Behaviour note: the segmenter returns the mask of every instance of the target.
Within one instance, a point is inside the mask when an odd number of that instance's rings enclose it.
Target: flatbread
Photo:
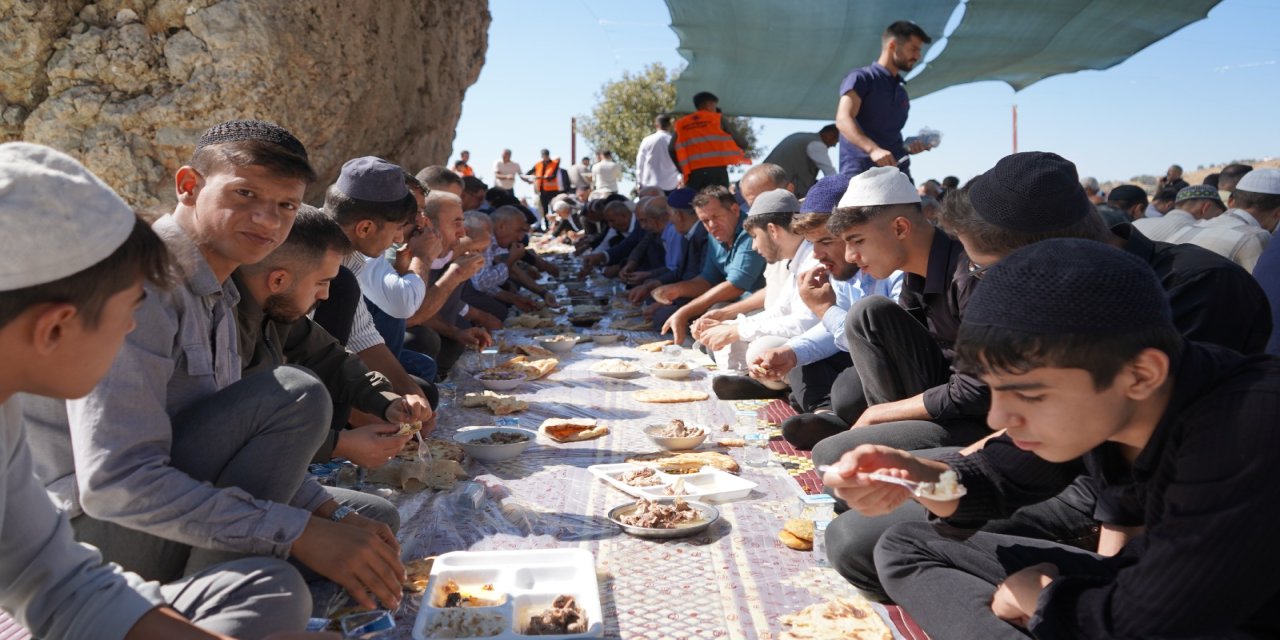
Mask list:
[[[546,358],[535,360],[531,360],[526,356],[521,355],[513,358],[495,367],[485,370],[485,372],[514,372],[526,374],[527,380],[536,380],[550,374],[559,365],[559,360],[552,358]]]
[[[814,521],[800,518],[788,519],[779,533],[779,538],[783,544],[789,548],[804,551],[812,550],[815,532]]]
[[[521,328],[528,329],[551,328],[555,327],[557,323],[555,319],[532,314],[523,314],[506,319],[504,325],[509,328]]]
[[[528,403],[512,396],[486,390],[482,392],[466,393],[461,404],[465,408],[475,408],[484,407],[490,410],[494,415],[507,415],[528,409]]]
[[[558,442],[570,442],[583,441],[601,437],[609,433],[608,427],[598,424],[595,419],[583,419],[579,418],[569,419],[550,418],[544,421],[538,429],[541,433]]]
[[[440,491],[451,489],[455,486],[458,480],[468,479],[470,477],[457,461],[445,459],[435,459],[432,465],[428,468],[421,481],[427,488]]]
[[[612,321],[609,328],[622,331],[645,331],[651,329],[651,324],[642,318],[635,318]]]
[[[700,401],[708,399],[709,395],[704,391],[676,389],[647,389],[633,392],[634,399],[641,402],[658,403],[676,403]]]
[[[428,557],[412,560],[405,563],[406,578],[402,585],[405,592],[420,593],[426,590],[429,580],[431,570],[436,556],[430,556]]]
[[[399,423],[399,429],[395,435],[396,437],[400,437],[408,435],[413,435],[419,433],[422,427],[421,421],[417,422],[409,423]]]
[[[700,468],[704,466],[711,466],[730,473],[738,473],[740,468],[737,462],[731,457],[726,454],[712,451],[695,451],[691,452],[664,452],[641,455],[626,459],[626,462],[655,467],[660,470],[681,472]]]
[[[555,358],[555,353],[543,347],[536,345],[519,345],[514,349],[525,356],[536,358]]]
[[[638,351],[652,353],[656,353],[661,351],[663,347],[674,344],[672,340],[661,340],[640,345],[634,348]]]
[[[461,463],[465,458],[465,452],[460,445],[450,441],[427,438],[426,443],[433,460],[451,460]],[[419,443],[415,440],[411,440],[403,447],[400,457],[407,459],[416,459]]]
[[[782,616],[779,620],[790,629],[781,634],[780,640],[824,640],[834,638],[841,638],[857,640],[893,640],[893,635],[884,621],[861,595],[845,598],[838,598],[809,606],[799,612]]]

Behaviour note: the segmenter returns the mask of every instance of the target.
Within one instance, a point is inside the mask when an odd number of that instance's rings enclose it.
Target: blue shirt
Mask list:
[[[746,216],[742,214],[736,224],[734,240],[728,245],[724,245],[713,237],[709,237],[707,253],[700,276],[714,286],[726,280],[746,293],[754,292],[764,286],[764,269],[767,262],[751,247],[752,243],[751,235],[743,229],[742,224]]]
[[[1253,270],[1253,275],[1263,290],[1270,304],[1273,318],[1280,318],[1280,242],[1273,240],[1263,252]],[[1280,329],[1272,333],[1266,351],[1270,355],[1280,356]]]
[[[884,280],[879,280],[859,270],[851,280],[843,281],[832,278],[831,282],[836,298],[836,304],[824,314],[819,323],[802,334],[789,339],[787,345],[796,354],[798,366],[804,366],[831,356],[840,351],[848,352],[847,339],[844,329],[846,315],[855,302],[867,296],[878,295],[896,300],[900,294],[904,276],[903,271],[896,271]]]
[[[907,155],[901,131],[908,118],[909,100],[901,75],[891,74],[888,69],[876,62],[868,66],[855,69],[848,74],[841,83],[839,95],[855,92],[861,100],[861,106],[855,120],[861,130],[880,147],[892,153],[895,160]],[[866,152],[851,143],[842,134],[839,141],[840,174],[853,176],[875,166]],[[909,158],[899,168],[909,176]]]
[[[684,249],[684,237],[675,227],[673,223],[668,223],[661,233],[661,237],[665,252],[664,259],[665,267],[670,271],[676,271],[679,266],[681,255]]]

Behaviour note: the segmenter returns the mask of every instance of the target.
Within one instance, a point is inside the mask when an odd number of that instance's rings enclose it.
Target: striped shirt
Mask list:
[[[362,302],[356,305],[355,318],[347,345],[347,349],[353,353],[358,353],[365,350],[386,343],[377,329],[367,306]],[[354,273],[358,280],[365,266],[366,258],[358,252],[353,251],[344,257],[342,264]]]

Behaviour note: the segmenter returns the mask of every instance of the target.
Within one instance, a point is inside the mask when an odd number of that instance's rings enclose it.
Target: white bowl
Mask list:
[[[668,425],[662,424],[656,424],[644,427],[643,432],[661,448],[671,451],[684,451],[694,449],[700,445],[709,435],[706,427],[694,425],[702,431],[701,435],[685,437],[664,437],[656,434]]]
[[[566,353],[572,350],[578,341],[578,336],[566,336],[573,339],[570,340],[555,340],[556,338],[565,336],[539,336],[534,338],[535,341],[548,350],[558,353]]]
[[[615,333],[605,333],[601,334],[593,334],[591,337],[596,344],[603,345],[612,344],[617,342],[622,338],[621,334]]]
[[[514,377],[510,379],[487,379],[483,376],[489,375],[484,372],[475,375],[475,379],[481,383],[486,389],[494,391],[509,391],[515,389],[528,378],[524,373],[507,372]]]
[[[471,427],[460,431],[454,435],[454,441],[461,445],[465,452],[474,459],[484,462],[498,462],[508,460],[519,456],[532,444],[536,437],[535,433],[528,430],[512,427]],[[508,444],[475,444],[470,441],[486,437],[495,433],[515,433],[526,437],[526,441]]]
[[[679,380],[688,378],[691,374],[694,367],[687,362],[681,361],[685,368],[668,369],[670,368],[657,368],[653,364],[646,366],[646,370],[649,374],[659,378],[673,380]]]

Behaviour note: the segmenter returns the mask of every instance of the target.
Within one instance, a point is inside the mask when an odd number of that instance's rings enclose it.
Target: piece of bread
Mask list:
[[[485,370],[487,372],[504,371],[516,372],[525,374],[528,380],[536,380],[550,374],[559,365],[559,360],[552,358],[547,358],[532,360],[527,356],[520,355],[513,358],[495,367]]]
[[[703,391],[680,389],[647,389],[634,392],[633,396],[636,401],[654,403],[675,403],[701,401],[709,398],[708,394]]]
[[[740,468],[737,462],[731,457],[723,453],[711,451],[693,451],[691,452],[661,452],[636,456],[626,459],[627,462],[651,466],[666,471],[687,471],[705,466],[710,466],[731,473],[738,473]]]
[[[824,640],[832,638],[840,638],[856,640],[890,640],[894,637],[887,624],[861,595],[839,598],[809,606],[797,613],[781,616],[778,621],[790,628],[779,636],[780,640]]]
[[[547,349],[537,345],[518,345],[515,350],[526,356],[533,358],[554,358],[555,353]]]
[[[412,560],[405,563],[406,578],[402,586],[405,592],[418,593],[424,592],[428,583],[435,556],[428,557]]]
[[[487,390],[482,392],[472,392],[465,395],[462,402],[463,408],[474,408],[485,407],[496,415],[506,415],[526,410],[529,403],[511,396]]]
[[[417,434],[422,429],[422,422],[405,423],[399,423],[399,429],[395,435],[397,437]]]
[[[539,431],[548,437],[558,442],[571,442],[588,440],[601,437],[609,433],[608,427],[598,424],[596,420],[579,418],[569,419],[552,418],[544,421],[539,427]]]
[[[785,546],[792,549],[808,551],[813,549],[813,540],[815,533],[814,524],[812,520],[797,518],[788,519],[779,533],[779,538]]]
[[[661,351],[663,347],[674,344],[672,340],[661,340],[640,345],[634,348],[638,351],[652,353],[656,353]]]
[[[470,478],[457,461],[445,459],[436,459],[421,480],[426,487],[435,490],[447,490],[455,486],[458,480]]]

